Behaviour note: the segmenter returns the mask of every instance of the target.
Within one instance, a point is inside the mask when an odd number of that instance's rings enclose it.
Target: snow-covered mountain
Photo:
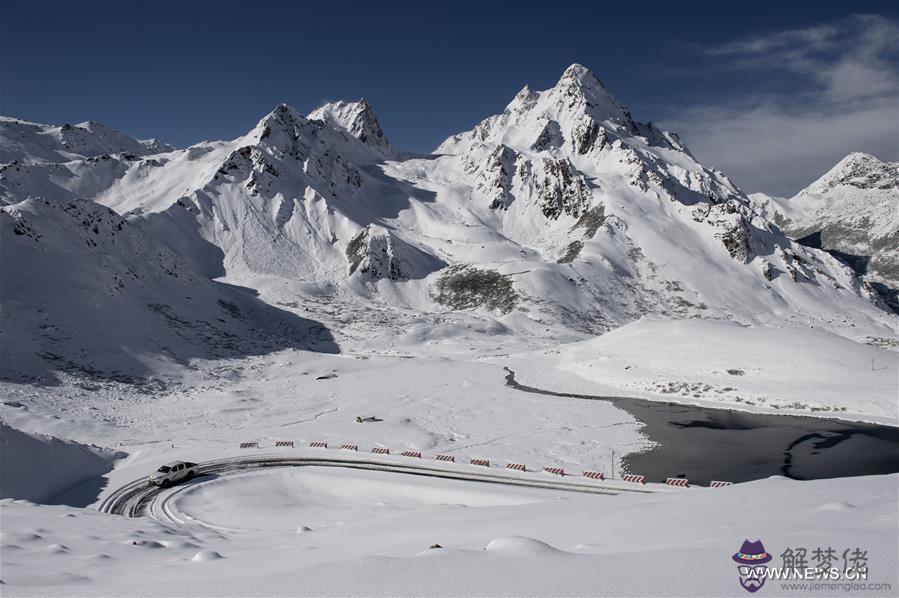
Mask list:
[[[895,310],[899,311],[899,208],[899,163],[883,162],[868,154],[851,153],[820,178],[791,198],[770,197],[763,194],[754,194],[752,198],[762,212],[774,222],[789,236],[808,246],[825,249],[855,269],[885,297]]]
[[[304,116],[288,106],[278,106],[245,135],[230,141],[204,142],[182,150],[160,148],[98,156],[55,155],[19,142],[3,149],[14,162],[0,167],[0,195],[12,228],[21,213],[33,231],[56,225],[53,242],[72,249],[63,260],[78,267],[48,277],[50,264],[22,256],[18,285],[3,284],[4,313],[18,314],[14,294],[23,302],[38,278],[49,296],[99,276],[109,251],[122,260],[155,255],[180,256],[184,278],[204,291],[159,286],[145,290],[155,297],[134,296],[134,310],[164,301],[166,295],[208,295],[208,305],[188,318],[215,318],[221,286],[212,279],[258,290],[263,300],[301,313],[319,307],[345,324],[360,307],[380,315],[352,325],[381,327],[402,335],[409,317],[437,328],[475,319],[491,321],[491,330],[562,339],[603,332],[644,316],[724,318],[744,323],[813,325],[856,337],[889,335],[891,321],[872,290],[830,254],[795,243],[781,233],[724,174],[700,165],[674,134],[640,122],[583,66],[571,65],[553,88],[537,92],[524,87],[502,113],[444,141],[431,156],[414,156],[391,147],[368,102],[335,102]],[[84,230],[66,220],[71,210],[102,210],[96,203],[111,209],[102,216],[143,236],[144,250],[108,243],[103,250],[87,249]],[[27,233],[4,238],[16,252],[33,252]]]
[[[252,293],[196,275],[185,262],[152,236],[104,206],[88,201],[65,203],[33,198],[0,208],[0,269],[2,273],[2,305],[0,355],[5,379],[49,383],[60,371],[90,378],[100,374],[125,382],[160,371],[167,362],[186,363],[191,359],[256,354],[286,347],[336,351],[326,330],[307,320],[259,301]]]
[[[57,126],[40,124],[12,118],[0,117],[0,204],[13,203],[29,196],[36,196],[67,200],[88,197],[109,186],[127,171],[131,164],[140,157],[173,150],[173,148],[157,140],[138,140],[102,124],[91,121],[75,125],[68,124]]]
[[[145,140],[137,140],[121,132],[96,122],[90,121],[75,125],[69,124],[58,126],[47,125],[6,117],[0,117],[0,163],[18,161],[30,163],[52,162],[57,163],[112,154],[127,153],[139,156],[172,150],[171,147],[155,139]]]

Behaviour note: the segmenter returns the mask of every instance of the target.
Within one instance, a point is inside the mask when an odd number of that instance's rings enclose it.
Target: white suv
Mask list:
[[[150,485],[157,485],[163,487],[167,487],[183,480],[189,480],[195,477],[198,473],[198,465],[190,462],[175,461],[163,465],[155,472],[148,477],[148,481]]]

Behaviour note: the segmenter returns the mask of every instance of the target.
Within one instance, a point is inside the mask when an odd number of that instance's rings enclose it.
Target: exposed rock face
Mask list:
[[[349,264],[349,274],[353,276],[357,272],[367,280],[387,279],[397,281],[409,279],[408,269],[409,265],[407,260],[399,254],[396,241],[391,233],[380,227],[369,225],[358,233],[348,244],[346,248],[346,253]]]
[[[471,172],[476,173],[476,189],[488,198],[490,209],[506,209],[514,199],[512,192],[512,178],[515,173],[515,166],[518,155],[513,149],[501,144],[489,155],[487,161],[481,164],[466,162],[466,169]]]
[[[540,209],[547,218],[556,219],[562,214],[577,218],[581,215],[588,205],[590,197],[590,191],[583,176],[568,159],[556,160],[545,156],[542,160],[543,171],[542,177],[538,178],[537,185]]]
[[[749,221],[745,215],[743,206],[731,201],[711,206],[703,221],[715,229],[715,237],[721,240],[731,257],[743,263],[748,263],[751,258],[750,242],[751,238],[751,231]]]

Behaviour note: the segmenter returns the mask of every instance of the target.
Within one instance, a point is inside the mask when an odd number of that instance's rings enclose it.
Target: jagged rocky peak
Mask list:
[[[865,190],[882,189],[896,189],[899,185],[899,163],[884,162],[869,154],[860,152],[856,152],[848,155],[820,178],[800,193],[823,193],[835,187],[845,185]]]
[[[575,63],[567,68],[555,86],[546,92],[563,111],[584,112],[597,121],[605,121],[623,127],[632,133],[636,133],[636,126],[627,107],[608,92],[604,85],[594,73],[582,65]]]
[[[277,137],[286,136],[295,139],[299,136],[301,130],[309,125],[309,120],[289,105],[283,103],[278,105],[275,109],[261,119],[251,134],[258,142],[267,141],[271,144]]]
[[[570,86],[574,86],[578,91],[586,89],[599,89],[604,91],[605,87],[596,75],[586,67],[578,63],[572,63],[563,73],[556,87]]]
[[[176,148],[168,144],[167,144],[156,138],[151,138],[138,141],[152,153],[163,153],[172,151]]]
[[[342,128],[367,145],[379,149],[385,149],[389,148],[389,143],[370,104],[363,98],[356,102],[337,101],[328,103],[318,108],[309,114],[310,119],[319,120]]]
[[[538,93],[531,90],[529,86],[525,85],[516,95],[508,105],[506,109],[508,112],[528,110],[534,107],[539,97]]]

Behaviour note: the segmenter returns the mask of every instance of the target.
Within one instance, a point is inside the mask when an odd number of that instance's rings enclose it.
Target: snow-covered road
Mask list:
[[[641,486],[613,480],[603,481],[575,477],[578,481],[562,481],[549,479],[541,472],[532,472],[521,475],[510,473],[485,473],[471,470],[475,467],[461,465],[452,468],[414,464],[407,464],[366,458],[350,459],[327,457],[287,457],[283,455],[258,455],[209,461],[199,464],[200,475],[196,479],[171,489],[150,485],[142,478],[126,484],[109,494],[98,507],[100,511],[132,517],[149,516],[161,519],[179,522],[166,507],[168,500],[181,491],[214,479],[245,473],[249,470],[291,467],[326,467],[381,471],[409,475],[492,484],[540,488],[562,491],[612,495],[626,492],[647,493],[673,490],[659,485]]]

